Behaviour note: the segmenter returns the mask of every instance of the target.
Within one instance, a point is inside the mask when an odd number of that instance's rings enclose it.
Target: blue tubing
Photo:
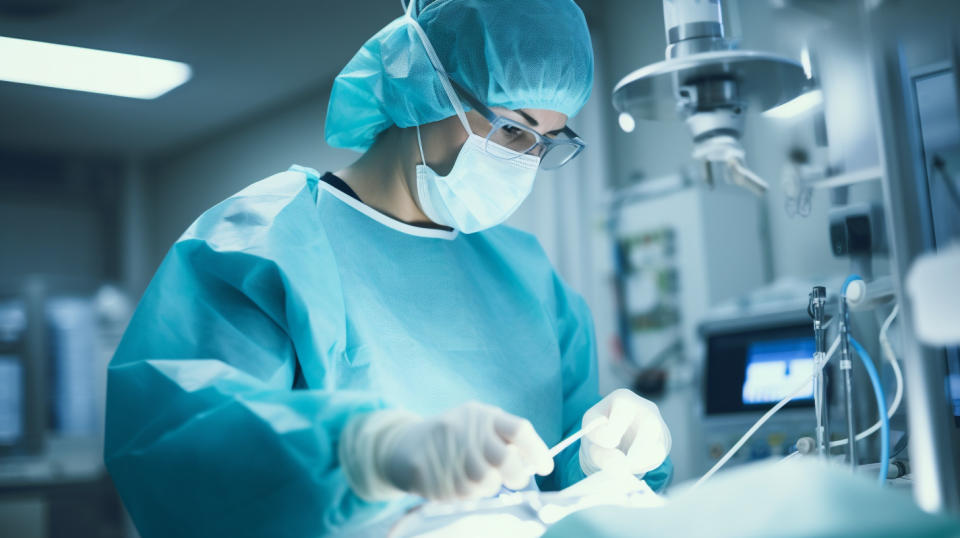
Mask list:
[[[878,372],[869,355],[860,343],[850,336],[849,341],[856,351],[857,356],[859,357],[869,376],[873,387],[878,406],[881,419],[881,446],[879,482],[881,486],[885,485],[889,466],[890,454],[890,443],[889,420],[887,413],[885,396]],[[856,441],[852,439],[847,442],[853,443]]]

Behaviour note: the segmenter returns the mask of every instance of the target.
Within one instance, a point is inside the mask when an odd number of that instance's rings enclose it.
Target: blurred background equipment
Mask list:
[[[123,511],[102,462],[105,370],[129,317],[132,308],[126,295],[113,287],[76,278],[33,275],[19,282],[4,280],[0,310],[0,374],[4,386],[0,403],[0,517],[15,536],[33,536],[39,531],[51,536],[120,536],[125,528]]]
[[[956,331],[960,265],[960,3],[948,0],[822,2],[818,0],[580,0],[594,40],[596,68],[593,97],[570,125],[589,147],[563,170],[540,173],[531,196],[508,223],[534,234],[567,283],[584,296],[596,320],[601,393],[625,386],[657,402],[671,431],[676,485],[699,478],[729,455],[726,468],[761,460],[817,458],[818,419],[829,455],[876,479],[885,465],[886,486],[909,490],[915,503],[928,512],[960,511],[960,353]],[[236,2],[222,0],[149,2],[120,0],[0,0],[0,37],[173,62],[179,75],[145,99],[2,75],[5,66],[39,67],[38,57],[0,55],[0,473],[0,534],[15,536],[136,536],[102,464],[104,368],[138,299],[171,244],[201,212],[255,181],[296,164],[337,171],[357,155],[325,145],[322,130],[332,79],[368,36],[401,14],[396,0]],[[819,337],[807,309],[814,288],[824,288]],[[820,352],[836,343],[822,382],[812,383]],[[843,398],[841,367],[850,367],[850,406]],[[844,363],[839,339],[841,321],[851,339]],[[793,391],[797,397],[757,424]]]
[[[738,49],[737,42],[726,39],[720,1],[663,0],[663,8],[667,42],[666,60],[639,69],[623,78],[614,88],[613,101],[626,125],[634,126],[636,118],[666,121],[682,119],[689,129],[694,141],[693,157],[701,167],[703,179],[710,186],[721,179],[762,196],[769,187],[767,183],[745,165],[746,154],[741,141],[745,113],[750,109],[762,112],[802,97],[804,90],[813,90],[809,73],[798,61],[772,54]]]

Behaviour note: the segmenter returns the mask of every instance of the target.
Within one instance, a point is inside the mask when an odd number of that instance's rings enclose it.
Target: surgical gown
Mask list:
[[[323,182],[313,170],[295,167],[248,187],[204,213],[171,248],[142,299],[109,368],[105,460],[112,477],[138,529],[145,538],[177,536],[311,536],[358,531],[398,516],[418,500],[409,496],[393,502],[367,503],[351,492],[337,460],[338,437],[347,421],[357,414],[395,406],[429,416],[475,399],[529,419],[549,446],[578,428],[583,412],[598,400],[592,321],[584,301],[562,283],[533,236],[502,226],[472,235],[408,225],[385,216]],[[559,489],[582,478],[576,444],[558,457],[556,471],[539,484],[544,489]],[[645,478],[655,487],[661,487],[671,469],[669,461]]]

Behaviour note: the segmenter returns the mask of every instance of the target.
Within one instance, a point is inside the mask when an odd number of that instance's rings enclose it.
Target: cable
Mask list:
[[[897,383],[897,387],[894,400],[891,406],[892,411],[887,417],[892,417],[896,410],[900,405],[903,394],[903,375],[897,359],[889,342],[888,333],[890,326],[899,313],[899,304],[896,304],[882,326],[879,336],[880,342],[885,358],[890,364],[893,369]]]
[[[879,375],[870,357],[860,343],[856,341],[853,337],[848,335],[848,340],[855,350],[866,370],[870,378],[878,405],[878,412],[881,418],[881,448],[879,481],[881,486],[885,484],[890,458],[890,443],[889,420],[885,412],[885,399],[882,385],[880,381]]]
[[[801,454],[799,451],[794,451],[781,459],[778,463],[782,463],[797,456]]]
[[[894,398],[886,415],[888,419],[892,418],[899,408],[902,402],[904,384],[903,379],[902,371],[890,344],[887,336],[887,332],[891,324],[899,312],[899,305],[896,305],[883,324],[880,333],[880,342],[885,358],[893,370],[896,381],[896,390]],[[869,428],[856,435],[855,440],[860,441],[878,431],[881,427],[882,419],[878,419],[878,421]],[[829,446],[833,448],[846,445],[849,440],[845,438],[838,440],[832,441]]]
[[[808,385],[813,380],[813,375],[811,375],[799,386],[764,414],[712,468],[694,484],[694,488],[698,487],[704,482],[710,478],[735,455],[738,450],[777,412],[781,409],[791,400],[807,389]],[[838,336],[831,345],[822,363],[821,368],[828,362],[835,352],[840,343],[840,337]]]
[[[892,418],[898,410],[902,402],[904,385],[902,371],[900,366],[889,342],[888,333],[889,329],[899,312],[899,304],[897,304],[883,323],[880,332],[879,339],[885,358],[893,370],[896,381],[896,392],[887,414],[888,419]],[[871,435],[880,429],[882,425],[882,419],[878,419],[874,425],[856,435],[855,440],[860,441]],[[890,457],[893,458],[905,448],[907,436],[905,435],[893,450]],[[848,439],[844,438],[830,442],[830,448],[834,448],[848,444]],[[799,454],[799,452],[794,452],[785,457],[781,461],[791,458]]]

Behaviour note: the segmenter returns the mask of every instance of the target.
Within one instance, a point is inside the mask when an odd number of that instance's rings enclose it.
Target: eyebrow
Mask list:
[[[533,117],[526,113],[521,109],[516,109],[515,112],[519,114],[529,123],[534,127],[538,126],[539,124]],[[560,133],[565,129],[562,127],[551,131],[545,134],[548,135],[555,135]]]

